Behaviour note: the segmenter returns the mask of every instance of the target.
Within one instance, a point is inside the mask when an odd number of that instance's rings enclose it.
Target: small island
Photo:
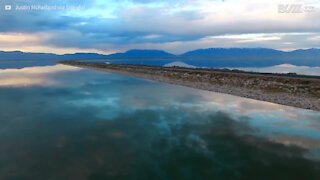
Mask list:
[[[221,69],[188,68],[176,67],[147,66],[143,65],[111,64],[92,62],[70,61],[62,61],[61,64],[86,68],[90,68],[133,76],[167,83],[185,86],[199,89],[228,94],[259,100],[276,103],[289,106],[320,111],[320,77],[316,76],[312,76],[298,75],[294,73],[282,74],[264,73],[246,72],[237,70]]]

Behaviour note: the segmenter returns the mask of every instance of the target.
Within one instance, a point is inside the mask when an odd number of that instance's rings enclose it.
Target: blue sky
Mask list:
[[[0,50],[18,50],[32,52],[49,52],[60,53],[87,52],[112,53],[132,49],[162,49],[176,54],[199,48],[220,47],[262,47],[289,50],[301,48],[320,48],[320,0],[260,0],[255,2],[248,0],[130,0],[64,0],[2,0],[0,14]],[[33,5],[61,6],[65,5],[79,7],[75,9],[61,10],[16,10],[17,7]],[[294,13],[289,10],[297,4],[301,11]],[[5,11],[3,7],[7,4],[12,5],[12,11]],[[285,5],[288,12],[283,13]]]

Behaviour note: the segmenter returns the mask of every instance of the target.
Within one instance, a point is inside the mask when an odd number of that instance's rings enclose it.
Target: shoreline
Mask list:
[[[127,75],[155,81],[178,85],[204,90],[232,95],[284,105],[305,109],[320,111],[320,79],[311,77],[285,75],[260,73],[241,72],[237,72],[230,70],[224,70],[194,69],[174,67],[143,66],[139,65],[119,65],[89,62],[69,61],[64,61],[59,63],[62,64],[85,68],[89,68],[104,71]]]

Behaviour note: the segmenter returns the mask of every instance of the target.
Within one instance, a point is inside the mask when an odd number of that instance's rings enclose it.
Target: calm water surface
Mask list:
[[[320,113],[227,95],[149,81],[113,74],[58,65],[52,66],[0,70],[0,180],[93,180],[118,179],[244,179],[320,179]]]

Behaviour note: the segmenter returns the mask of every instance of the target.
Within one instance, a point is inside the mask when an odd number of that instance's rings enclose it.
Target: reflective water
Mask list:
[[[149,81],[108,73],[57,65],[53,66],[0,70],[0,180],[84,180],[119,179],[263,179],[320,179],[320,112],[310,111],[227,95]]]

